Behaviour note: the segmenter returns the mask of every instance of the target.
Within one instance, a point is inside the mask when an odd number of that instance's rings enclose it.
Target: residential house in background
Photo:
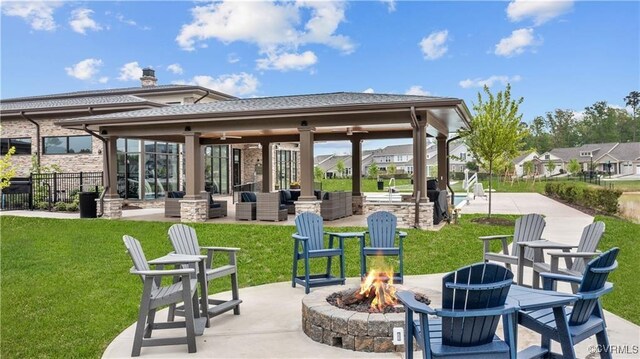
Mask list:
[[[615,175],[621,175],[640,174],[640,142],[635,142],[631,143],[616,143],[586,144],[578,147],[570,148],[559,148],[553,149],[540,155],[539,160],[539,173],[547,173],[546,166],[550,160],[557,164],[552,174],[567,173],[567,165],[570,160],[575,159],[581,164],[582,170],[587,171],[592,165],[594,170]]]
[[[514,165],[515,169],[515,176],[521,177],[529,174],[525,173],[524,165],[526,162],[535,161],[539,159],[539,154],[535,151],[525,151],[514,159],[511,161]],[[538,174],[545,172],[538,171]],[[534,162],[534,166],[537,164]]]

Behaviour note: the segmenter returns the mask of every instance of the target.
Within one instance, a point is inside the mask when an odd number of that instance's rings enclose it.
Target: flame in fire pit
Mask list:
[[[377,311],[382,312],[385,306],[392,306],[397,304],[396,289],[393,284],[393,268],[390,266],[385,266],[382,260],[379,260],[376,268],[371,269],[368,273],[366,277],[362,282],[359,294],[363,297],[371,300],[371,308]]]

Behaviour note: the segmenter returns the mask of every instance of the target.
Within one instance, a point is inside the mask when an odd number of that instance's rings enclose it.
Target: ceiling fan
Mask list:
[[[366,133],[370,132],[366,130],[355,129],[351,127],[347,127],[346,130],[346,134],[347,136],[351,136],[356,133]],[[345,130],[341,129],[333,129],[332,132],[342,132]]]
[[[222,134],[220,138],[220,140],[233,139],[238,139],[243,138],[240,136],[226,135],[225,131],[224,133],[223,131]]]

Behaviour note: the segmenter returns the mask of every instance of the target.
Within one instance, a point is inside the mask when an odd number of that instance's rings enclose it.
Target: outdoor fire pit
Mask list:
[[[314,341],[350,350],[369,352],[383,352],[404,351],[404,346],[393,344],[394,328],[403,328],[405,318],[404,307],[396,303],[395,294],[396,290],[409,290],[417,294],[416,299],[425,303],[429,303],[426,290],[401,286],[394,286],[391,280],[381,271],[372,270],[362,282],[361,286],[346,289],[337,292],[333,289],[323,289],[315,290],[302,299],[302,324],[304,332]]]

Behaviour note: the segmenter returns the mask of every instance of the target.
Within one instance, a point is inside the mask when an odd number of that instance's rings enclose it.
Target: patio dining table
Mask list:
[[[519,242],[518,244],[520,247],[518,259],[517,284],[523,286],[523,277],[524,273],[523,266],[525,262],[525,252],[524,248],[527,247],[534,250],[534,257],[533,262],[544,262],[544,256],[543,249],[559,249],[565,252],[569,252],[572,248],[576,248],[578,246],[563,243],[555,242],[543,239],[529,242]],[[539,288],[538,277],[534,274],[532,281],[532,288]]]
[[[566,316],[565,317],[564,307],[578,300],[578,296],[571,294],[547,290],[542,290],[525,287],[518,285],[511,285],[507,299],[507,303],[519,307],[517,322],[521,323],[523,312],[551,308],[553,312],[553,318],[561,335],[569,338],[570,334]],[[540,346],[531,346],[519,352],[517,358],[529,358],[538,357],[546,355],[553,356],[550,346],[550,341],[542,341]],[[562,353],[561,357],[569,359],[575,358],[575,352],[568,340],[560,342]],[[517,342],[517,325],[516,328],[508,328],[514,332],[515,339]]]

